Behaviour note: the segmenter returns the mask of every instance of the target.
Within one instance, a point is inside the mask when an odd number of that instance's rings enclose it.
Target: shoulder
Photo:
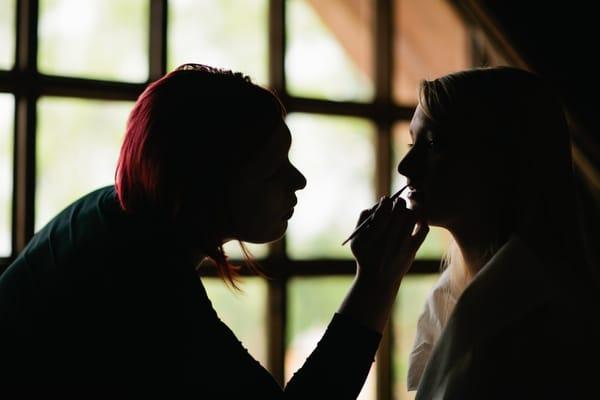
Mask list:
[[[8,275],[14,278],[19,274],[30,279],[41,274],[49,273],[56,274],[60,267],[72,262],[85,251],[101,245],[103,241],[102,237],[107,236],[107,226],[109,220],[118,213],[116,197],[114,186],[107,186],[95,190],[79,198],[66,207],[41,229],[34,236],[2,275],[2,279],[8,279]]]
[[[115,208],[118,203],[114,186],[111,185],[97,189],[82,196],[68,205],[46,224],[34,237],[30,242],[28,247],[36,244],[39,240],[47,237],[50,233],[73,224],[79,224],[85,221],[95,218],[99,219],[107,210]]]

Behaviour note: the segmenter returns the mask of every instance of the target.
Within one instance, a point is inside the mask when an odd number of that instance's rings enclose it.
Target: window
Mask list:
[[[287,249],[290,257],[296,259],[325,258],[352,258],[349,247],[343,247],[339,244],[354,227],[360,210],[374,201],[375,197],[374,177],[375,141],[375,128],[369,120],[347,117],[314,115],[302,113],[293,113],[288,116],[287,122],[292,134],[291,160],[307,178],[307,185],[304,190],[297,192],[298,202],[287,232]]]
[[[416,332],[417,322],[420,315],[424,307],[427,296],[432,289],[437,280],[436,274],[413,274],[404,278],[400,289],[397,298],[394,311],[392,329],[395,347],[392,355],[393,359],[392,363],[394,374],[392,378],[394,391],[399,398],[408,399],[414,399],[415,392],[407,393],[408,356],[411,352]]]
[[[13,160],[13,129],[14,99],[12,95],[8,94],[0,93],[0,257],[7,257],[11,255],[11,246],[12,202]]]
[[[44,74],[140,82],[146,81],[148,76],[147,60],[148,56],[148,0],[93,0],[89,1],[67,0],[40,0],[39,5],[39,25],[38,30],[39,49],[37,57],[39,71]]]
[[[416,103],[418,82],[422,79],[432,79],[451,72],[467,68],[471,65],[471,58],[469,52],[469,30],[449,1],[440,0],[395,0],[394,9],[394,54],[396,62],[394,72],[393,89],[394,99],[402,104]]]
[[[67,205],[94,189],[113,184],[115,167],[118,159],[120,147],[125,131],[125,120],[134,103],[130,102],[47,97],[42,97],[38,102],[36,149],[35,230],[39,230]]]
[[[189,0],[170,0],[169,5],[168,42],[168,69],[171,70],[182,64],[191,62],[205,64],[243,72],[255,82],[261,84],[268,84],[268,57],[267,53],[268,39],[268,0],[203,1]]]
[[[334,277],[299,277],[291,279],[289,283],[288,324],[288,333],[286,339],[285,364],[285,373],[286,381],[290,379],[295,371],[300,368],[315,347],[324,333],[332,316],[337,310],[353,280],[353,276],[336,276]],[[373,367],[370,371],[358,400],[376,399],[376,371]]]
[[[6,70],[11,69],[14,63],[15,37],[15,0],[3,0],[0,4],[0,69]]]
[[[266,315],[267,287],[264,280],[254,277],[245,277],[240,283],[241,292],[233,292],[218,278],[203,278],[203,283],[210,299],[220,319],[233,331],[244,346],[262,366],[267,366],[267,354]]]
[[[290,0],[286,2],[287,8],[286,30],[288,41],[286,45],[285,67],[289,93],[296,96],[339,100],[370,101],[374,94],[372,46],[373,0],[333,1],[305,0]]]
[[[147,84],[183,62],[196,62],[242,71],[258,83],[270,86],[279,94],[288,112],[287,120],[293,136],[291,159],[309,179],[306,189],[298,193],[299,203],[285,238],[274,244],[249,246],[261,262],[282,272],[273,280],[245,275],[241,294],[231,293],[209,268],[203,281],[219,315],[235,332],[249,350],[281,382],[290,377],[319,338],[350,285],[355,268],[349,249],[339,244],[353,228],[361,210],[370,206],[379,197],[397,190],[404,182],[394,169],[406,151],[408,123],[416,102],[418,81],[481,63],[482,54],[473,54],[473,41],[482,41],[451,5],[444,0],[201,0],[89,0],[5,0],[0,2],[0,265],[5,269],[38,229],[70,202],[92,189],[112,183],[120,145],[130,107]],[[391,324],[361,395],[362,399],[413,398],[406,391],[406,365],[417,319],[426,296],[436,280],[441,257],[449,239],[446,231],[433,229],[401,289]],[[233,243],[225,248],[235,260],[242,255]]]

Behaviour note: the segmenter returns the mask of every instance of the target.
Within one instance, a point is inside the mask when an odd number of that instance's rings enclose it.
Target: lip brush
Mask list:
[[[355,237],[372,219],[374,212],[373,212],[358,226],[357,226],[347,239],[342,243],[342,246]],[[393,195],[390,198],[390,200],[393,200],[400,196],[400,194],[409,186],[407,185],[403,187]]]

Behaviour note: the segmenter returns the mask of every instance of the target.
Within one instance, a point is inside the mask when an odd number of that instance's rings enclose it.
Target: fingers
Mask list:
[[[401,197],[397,197],[394,199],[393,206],[395,208],[397,206],[401,207],[405,209],[407,208],[405,200]]]
[[[396,246],[400,246],[409,239],[417,220],[415,214],[404,206],[402,198],[402,203],[398,202],[392,215],[391,228],[389,234],[390,242]]]
[[[427,224],[414,211],[407,208],[404,199],[398,197],[393,200],[385,196],[374,208],[362,212],[359,219],[359,224],[364,224],[364,229],[359,230],[351,243],[351,249],[361,267],[366,273],[377,274],[382,274],[390,279],[396,279],[404,275],[411,265],[417,250],[421,245],[429,230]]]
[[[429,227],[425,221],[419,221],[417,224],[417,230],[413,236],[412,234],[411,240],[412,244],[411,242],[412,248],[413,248],[415,253],[421,245],[429,232]]]
[[[394,259],[393,254],[398,253],[405,253],[410,246],[411,233],[413,230],[417,220],[415,214],[409,209],[405,208],[405,203],[403,199],[398,199],[390,217],[390,227],[386,235],[385,242],[386,240],[386,256],[390,256]]]
[[[357,225],[361,224],[370,217],[371,221],[366,223],[369,225],[355,237],[360,242],[362,242],[361,247],[380,242],[383,248],[387,248],[392,252],[397,252],[401,247],[404,251],[415,252],[420,246],[429,232],[429,228],[421,216],[406,207],[406,201],[399,196],[393,200],[386,196],[381,198],[380,202],[370,209],[364,210],[361,213]]]
[[[351,247],[354,253],[359,252],[372,247],[378,241],[382,239],[389,224],[389,218],[392,208],[392,202],[389,198],[384,196],[376,206],[369,210],[363,210],[359,219],[359,225],[363,223],[365,220],[370,219],[362,229],[355,236],[351,243]]]
[[[378,241],[384,238],[390,225],[393,206],[392,202],[387,196],[382,199],[380,204],[373,214],[372,222],[370,223],[369,234],[371,241]]]
[[[357,222],[357,226],[363,223],[368,217],[372,216],[375,211],[379,208],[385,196],[383,196],[379,201],[379,202],[372,207],[373,208],[363,210],[360,214]]]
[[[394,206],[392,214],[390,217],[390,227],[384,239],[385,243],[385,257],[391,259],[395,259],[399,257],[406,257],[413,258],[429,232],[429,227],[422,216],[407,208],[404,199],[398,198]]]
[[[359,218],[356,224],[356,226],[357,226],[361,225],[364,221],[366,219],[371,216],[371,210],[367,209],[365,210],[364,210],[360,213]]]

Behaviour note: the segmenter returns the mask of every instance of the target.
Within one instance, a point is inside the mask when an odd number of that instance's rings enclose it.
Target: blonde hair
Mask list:
[[[442,257],[440,268],[441,272],[448,270],[450,283],[451,293],[458,297],[466,288],[475,276],[478,271],[467,265],[465,261],[459,246],[454,238],[451,240]],[[486,250],[482,256],[480,267],[482,267],[499,249],[501,244],[492,243]]]
[[[460,294],[466,287],[472,278],[472,275],[465,265],[464,259],[456,241],[452,239],[445,252],[442,258],[441,267],[440,265],[441,271],[449,270],[450,287],[452,293]]]
[[[503,197],[492,210],[496,213],[490,227],[493,235],[486,247],[478,266],[484,265],[514,233],[531,240],[537,254],[546,264],[549,272],[564,277],[564,263],[570,264],[569,276],[585,281],[590,275],[592,266],[583,260],[584,250],[581,245],[582,231],[576,217],[577,212],[568,126],[559,100],[539,77],[529,72],[508,67],[474,69],[456,72],[431,81],[422,81],[419,90],[419,105],[427,117],[438,123],[454,127],[467,134],[479,137],[503,157],[498,159],[489,175],[500,191],[517,193],[525,202],[515,203]],[[441,268],[450,268],[451,285],[459,293],[463,291],[477,272],[472,266],[466,265],[457,243],[453,240],[444,255]]]

